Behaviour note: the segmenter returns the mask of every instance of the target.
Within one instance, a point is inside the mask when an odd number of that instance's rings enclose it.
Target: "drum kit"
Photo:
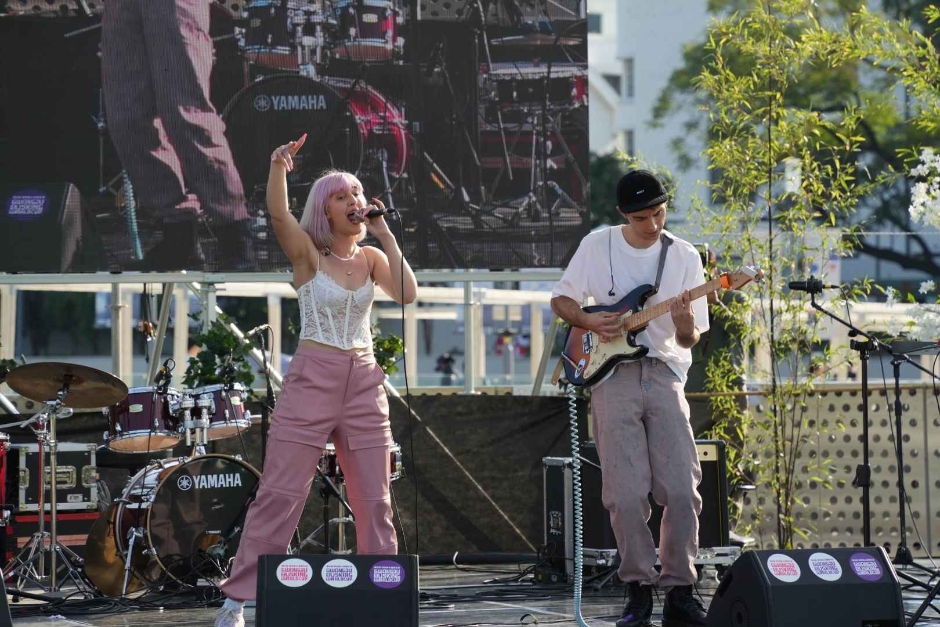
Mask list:
[[[196,585],[200,580],[218,582],[226,576],[229,563],[236,553],[244,518],[261,476],[259,471],[238,456],[205,453],[207,443],[244,434],[251,426],[251,413],[245,408],[246,390],[238,383],[224,383],[183,390],[168,387],[172,368],[160,370],[154,385],[128,389],[117,377],[94,368],[66,363],[38,363],[17,367],[6,376],[6,384],[22,397],[44,404],[42,410],[19,427],[31,427],[39,442],[40,476],[47,475],[46,485],[39,488],[39,511],[48,512],[49,532],[41,515],[38,531],[2,571],[4,580],[14,580],[18,589],[29,583],[50,592],[71,584],[84,594],[122,595],[167,584]],[[91,526],[83,559],[57,539],[57,527],[57,423],[77,409],[102,409],[109,425],[104,437],[107,447],[116,453],[143,459],[121,494]],[[331,444],[326,447],[318,467],[318,479],[328,491],[345,503],[344,479]],[[402,474],[401,447],[393,444],[390,455],[390,475],[393,481]],[[150,453],[167,452],[183,443],[192,450],[188,456],[150,460]],[[9,448],[9,435],[0,432],[0,454]],[[321,546],[330,547],[328,522]],[[341,528],[339,549],[345,549]]]
[[[328,168],[343,169],[368,178],[372,185],[380,185],[390,194],[404,178],[413,148],[402,106],[362,80],[362,66],[378,64],[402,64],[404,48],[402,0],[249,0],[244,6],[243,29],[237,33],[244,58],[256,80],[234,95],[222,110],[226,133],[245,190],[262,191],[267,180],[269,147],[311,130],[318,150],[298,155],[296,171],[289,177],[290,186],[309,186],[320,172]],[[346,78],[334,75],[333,60],[360,69],[359,79]]]

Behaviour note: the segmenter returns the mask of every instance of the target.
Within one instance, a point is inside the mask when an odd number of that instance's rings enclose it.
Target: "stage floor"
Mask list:
[[[570,588],[537,585],[532,583],[497,583],[492,580],[508,580],[521,571],[511,566],[468,567],[458,570],[451,566],[434,566],[421,568],[421,584],[422,598],[419,623],[421,627],[468,627],[479,624],[494,625],[550,624],[554,627],[572,627],[577,625],[572,616],[572,597]],[[130,609],[121,613],[15,618],[13,624],[18,627],[28,627],[52,625],[59,627],[85,626],[106,627],[131,626],[166,627],[171,626],[212,627],[216,608],[203,608],[166,611]],[[609,586],[596,591],[586,584],[582,606],[582,616],[589,625],[614,625],[623,607],[624,588]],[[707,607],[717,585],[714,571],[706,571],[698,590]],[[924,594],[910,590],[904,594],[906,611],[910,614],[921,604]],[[934,614],[935,618],[921,620],[916,624],[921,627],[940,627],[940,614]],[[657,626],[661,620],[661,602],[664,596],[660,593],[653,619]],[[254,608],[247,608],[245,614],[247,626],[254,626]]]

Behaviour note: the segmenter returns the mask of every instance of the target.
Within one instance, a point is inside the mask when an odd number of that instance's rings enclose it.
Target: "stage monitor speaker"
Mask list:
[[[882,547],[863,548],[814,549],[779,551],[752,551],[744,553],[728,570],[716,591],[707,614],[706,627],[904,627],[905,623],[899,583],[889,558]]]
[[[417,555],[346,555],[342,556],[303,554],[298,555],[265,555],[259,557],[256,615],[256,626],[261,627],[278,627],[290,625],[317,625],[323,627],[349,627],[361,625],[382,625],[386,627],[418,627],[418,568]]]
[[[30,185],[3,183],[0,187],[0,272],[64,273],[78,270],[74,267],[82,237],[81,198],[78,189],[70,183],[43,183]]]

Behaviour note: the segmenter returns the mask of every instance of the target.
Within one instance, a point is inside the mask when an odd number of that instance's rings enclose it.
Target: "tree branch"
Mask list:
[[[940,265],[932,257],[925,255],[918,257],[910,256],[893,250],[889,248],[884,248],[870,245],[866,238],[861,240],[861,251],[875,258],[896,263],[905,269],[919,270],[924,272],[931,276],[935,276],[940,275]],[[922,238],[913,233],[912,235],[917,242],[928,251]]]

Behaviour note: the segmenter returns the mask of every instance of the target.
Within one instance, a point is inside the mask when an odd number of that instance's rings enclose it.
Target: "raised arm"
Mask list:
[[[306,138],[305,134],[297,140],[278,147],[272,154],[266,193],[267,206],[275,234],[279,244],[291,263],[295,267],[307,259],[311,246],[310,236],[301,228],[299,223],[289,210],[288,204],[287,173],[293,169],[293,158],[303,145]]]
[[[397,303],[410,304],[417,299],[417,283],[416,278],[409,264],[403,258],[403,254],[394,236],[389,229],[382,215],[377,217],[365,220],[370,233],[377,238],[383,247],[384,251],[369,247],[366,248],[372,261],[372,273],[374,281]],[[377,199],[372,199],[376,206],[384,210],[384,205]],[[373,206],[369,205],[363,213],[367,212]]]

